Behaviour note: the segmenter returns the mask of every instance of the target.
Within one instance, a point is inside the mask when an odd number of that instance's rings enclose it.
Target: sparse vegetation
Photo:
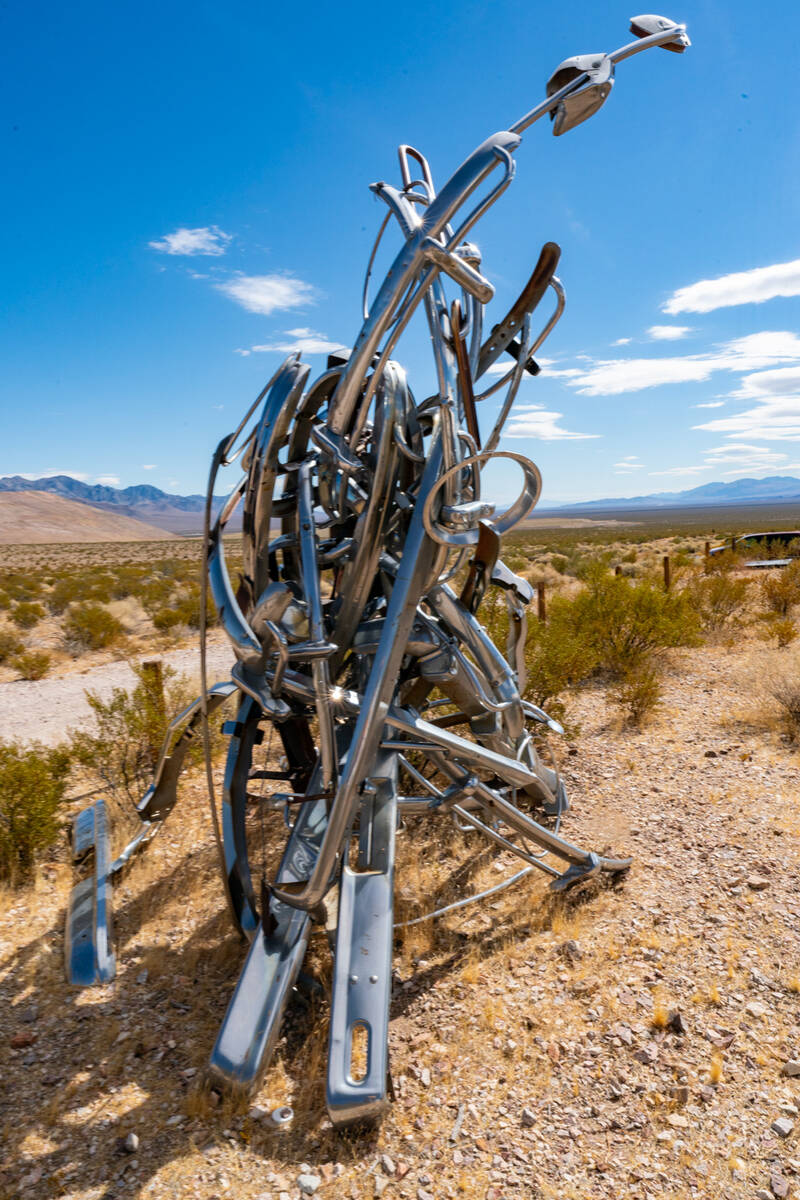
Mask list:
[[[70,755],[63,749],[46,749],[41,746],[22,747],[0,743],[0,879],[17,883],[30,876],[37,854],[52,846],[59,829],[58,810],[63,798],[70,766]]]
[[[139,681],[131,693],[123,688],[115,688],[110,699],[105,701],[89,690],[87,697],[95,718],[94,732],[76,732],[72,738],[72,751],[76,761],[103,780],[114,793],[135,803],[139,800],[154,771],[169,721],[189,703],[194,696],[185,679],[178,678],[174,670],[166,668],[162,678],[142,665],[130,664]],[[199,758],[199,742],[193,760]]]
[[[50,669],[51,661],[50,655],[42,651],[28,650],[18,654],[12,661],[12,665],[19,673],[24,680],[37,680],[43,678]]]
[[[14,656],[22,652],[24,647],[22,642],[19,638],[12,630],[0,628],[0,664],[4,664]]]
[[[723,570],[694,578],[688,583],[686,591],[689,599],[706,631],[717,632],[727,625],[735,623],[741,619],[746,605],[749,593],[749,582],[745,579],[734,576],[728,571]]]
[[[630,670],[626,671],[611,693],[612,698],[630,724],[639,727],[656,712],[660,705],[662,696],[661,671],[657,658],[653,656],[636,663]]]
[[[29,601],[20,601],[11,610],[10,615],[13,622],[23,629],[30,629],[39,621],[43,619],[45,615],[45,611],[41,604]]]
[[[780,617],[786,617],[794,605],[800,603],[800,558],[775,574],[771,574],[762,581],[761,594],[768,612],[772,613]]]
[[[79,653],[86,650],[97,650],[108,646],[119,640],[123,632],[122,624],[100,604],[89,602],[71,605],[64,623],[65,634],[67,643],[73,651]]]

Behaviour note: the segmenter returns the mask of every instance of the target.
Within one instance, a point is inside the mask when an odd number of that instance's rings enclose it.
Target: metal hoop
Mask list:
[[[502,535],[523,520],[537,503],[541,492],[541,475],[535,464],[523,455],[508,451],[495,451],[469,456],[450,468],[441,475],[427,497],[423,511],[423,521],[426,532],[437,544],[451,546],[466,546],[475,544],[479,536],[479,529],[459,531],[443,530],[434,520],[431,514],[434,501],[439,491],[454,474],[464,469],[495,458],[507,458],[517,463],[522,470],[525,480],[525,486],[513,504],[496,520],[486,522],[498,535]]]

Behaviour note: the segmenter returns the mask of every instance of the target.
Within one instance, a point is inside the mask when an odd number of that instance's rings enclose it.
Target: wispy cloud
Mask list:
[[[239,274],[226,281],[215,284],[216,288],[248,311],[268,316],[275,311],[283,311],[304,306],[314,302],[315,290],[311,285],[290,275],[276,274],[250,276]]]
[[[111,487],[118,487],[120,483],[120,480],[118,476],[111,474],[104,474],[96,477],[94,482],[98,484]]]
[[[692,406],[697,409],[715,409],[724,406],[725,401],[721,400],[714,401],[704,402]]]
[[[143,464],[141,469],[148,471],[156,469],[157,464]]]
[[[274,342],[251,346],[251,352],[278,352],[287,354],[295,352],[310,354],[326,354],[338,350],[345,349],[343,343],[331,340],[326,335],[307,328],[302,328],[287,331],[282,335],[278,335],[278,340]],[[239,350],[237,353],[250,353]]]
[[[575,432],[564,429],[558,424],[563,418],[563,414],[543,409],[539,406],[530,405],[520,407],[514,411],[504,436],[510,438],[533,438],[546,441],[561,440],[581,440],[599,437],[601,435]]]
[[[615,475],[622,475],[630,474],[643,469],[643,464],[638,460],[638,456],[633,455],[629,455],[623,457],[620,461],[613,464]]]
[[[672,315],[683,312],[706,313],[720,308],[750,303],[761,303],[777,297],[788,297],[800,295],[800,259],[788,262],[731,274],[714,279],[701,281],[677,290],[662,306],[663,311]]]
[[[650,327],[647,331],[648,335],[654,340],[678,340],[684,338],[693,331],[691,327],[672,325],[659,325],[658,324]]]
[[[648,472],[649,476],[654,477],[663,476],[668,477],[695,476],[708,470],[708,467],[702,466],[696,466],[692,467],[676,467],[655,471]]]
[[[202,255],[209,256],[223,256],[232,237],[215,225],[214,226],[195,228],[180,228],[172,233],[165,235],[163,239],[149,242],[149,246],[158,251],[169,255],[188,256]]]
[[[661,385],[705,381],[716,371],[726,370],[744,372],[775,365],[782,362],[800,362],[800,338],[794,333],[783,331],[766,331],[731,340],[703,354],[655,358],[637,358],[594,361],[569,381],[580,393],[586,395],[612,395],[638,391]]]
[[[610,344],[614,346],[623,346],[631,343],[632,339],[631,337],[620,337]]]

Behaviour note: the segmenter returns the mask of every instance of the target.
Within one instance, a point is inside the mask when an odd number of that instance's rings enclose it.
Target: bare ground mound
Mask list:
[[[0,545],[34,544],[120,542],[135,542],[173,539],[173,534],[126,516],[117,515],[51,494],[33,491],[0,494]]]

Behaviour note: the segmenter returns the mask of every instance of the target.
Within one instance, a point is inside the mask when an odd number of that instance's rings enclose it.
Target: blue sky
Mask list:
[[[180,493],[203,490],[210,455],[290,347],[302,346],[314,372],[324,369],[327,344],[351,344],[358,330],[362,275],[383,208],[367,189],[374,180],[398,181],[396,145],[408,141],[428,155],[438,185],[485,136],[514,122],[542,97],[549,73],[568,55],[612,49],[626,41],[630,5],[423,2],[417,6],[229,3],[91,4],[5,7],[0,32],[9,60],[1,79],[6,183],[0,194],[3,277],[0,474],[61,472],[126,485],[145,481]],[[798,6],[699,0],[667,13],[688,23],[693,48],[681,57],[654,49],[618,66],[614,92],[597,116],[559,139],[543,121],[523,135],[514,183],[475,232],[496,294],[487,321],[499,320],[521,288],[545,239],[559,242],[567,312],[543,350],[546,371],[523,384],[504,446],[532,456],[543,472],[545,502],[682,489],[715,479],[800,472],[800,108],[795,63],[800,42]],[[411,328],[398,353],[419,399],[433,388],[425,331]],[[489,400],[479,414],[486,430],[494,417]]]

